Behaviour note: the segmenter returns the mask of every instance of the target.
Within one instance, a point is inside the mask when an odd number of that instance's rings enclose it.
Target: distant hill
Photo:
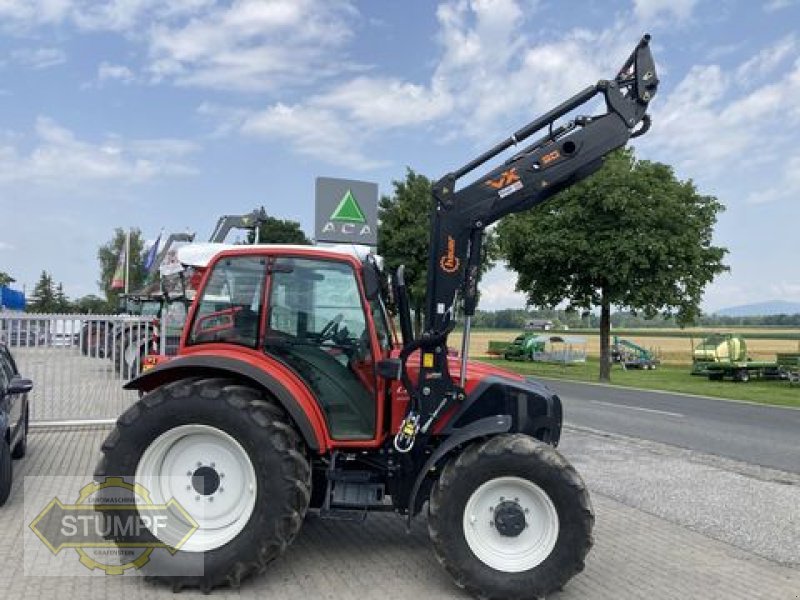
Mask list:
[[[743,305],[721,309],[714,313],[721,316],[738,317],[761,316],[767,316],[783,314],[800,314],[800,303],[785,301],[776,300]]]

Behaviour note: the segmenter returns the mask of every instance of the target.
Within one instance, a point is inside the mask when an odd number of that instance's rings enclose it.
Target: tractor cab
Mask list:
[[[333,249],[264,245],[226,250],[211,262],[189,318],[181,354],[202,352],[210,346],[221,344],[239,346],[258,353],[292,371],[314,395],[323,413],[332,440],[378,441],[378,408],[382,403],[378,395],[384,388],[377,374],[377,362],[389,357],[394,342],[385,308],[378,292],[367,295],[364,270],[375,270],[374,263],[364,260],[367,255]],[[366,279],[376,279],[372,272]]]

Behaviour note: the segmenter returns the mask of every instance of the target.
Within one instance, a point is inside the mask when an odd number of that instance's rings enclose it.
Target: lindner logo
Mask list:
[[[456,254],[456,244],[455,239],[451,236],[447,236],[447,247],[446,252],[440,259],[440,267],[443,272],[450,274],[455,273],[460,268],[460,261]]]
[[[330,233],[335,232],[347,235],[367,236],[372,234],[372,230],[363,211],[357,201],[352,191],[348,189],[339,202],[337,206],[322,229],[322,233]]]

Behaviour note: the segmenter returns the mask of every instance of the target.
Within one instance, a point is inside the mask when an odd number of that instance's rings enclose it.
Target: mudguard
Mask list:
[[[418,473],[409,498],[408,507],[407,527],[410,527],[411,520],[417,511],[416,498],[427,475],[446,455],[459,446],[475,439],[507,432],[512,428],[512,418],[508,415],[494,415],[470,423],[462,428],[452,430],[449,434],[430,456]]]
[[[559,397],[545,385],[531,377],[518,381],[495,375],[483,378],[471,391],[448,422],[442,433],[449,435],[470,423],[487,417],[499,414],[509,415],[512,420],[512,432],[526,434],[556,447],[560,439],[562,423],[562,405]]]
[[[188,355],[175,358],[146,371],[141,375],[126,383],[123,387],[128,390],[137,390],[147,392],[160,386],[185,377],[198,376],[217,376],[232,375],[249,380],[271,393],[289,414],[299,429],[308,447],[317,453],[327,444],[316,430],[300,404],[279,380],[265,371],[243,361],[227,357],[200,355]]]

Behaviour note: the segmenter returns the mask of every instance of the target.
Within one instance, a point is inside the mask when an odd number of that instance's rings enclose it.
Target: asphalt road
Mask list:
[[[557,393],[563,401],[565,423],[573,425],[655,441],[749,463],[800,474],[800,410],[659,392],[653,392],[571,382],[541,379]]]

